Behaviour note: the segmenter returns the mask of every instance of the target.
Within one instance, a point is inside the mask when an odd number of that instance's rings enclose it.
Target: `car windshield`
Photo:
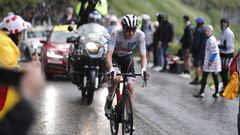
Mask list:
[[[70,32],[56,31],[52,33],[50,38],[50,42],[57,42],[66,43],[66,39],[69,37],[74,36],[74,33]]]
[[[28,31],[27,33],[27,37],[30,38],[39,38],[46,37],[46,33],[47,35],[46,31]]]

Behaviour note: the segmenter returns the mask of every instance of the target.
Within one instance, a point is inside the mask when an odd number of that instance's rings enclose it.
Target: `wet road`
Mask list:
[[[198,87],[188,85],[189,79],[183,79],[174,74],[162,73],[150,71],[151,77],[147,88],[141,88],[141,80],[138,81],[135,100],[135,112],[134,119],[136,130],[133,134],[140,135],[160,135],[164,134],[179,135],[237,135],[237,122],[238,100],[228,101],[221,98],[216,100],[211,96],[214,91],[206,87],[205,96],[203,99],[196,99],[191,95],[199,89]],[[37,109],[36,113],[37,115],[36,120],[29,133],[29,135],[39,134],[48,135],[110,135],[109,121],[104,117],[104,105],[107,89],[105,88],[96,91],[93,104],[89,106],[83,105],[81,98],[81,92],[69,81],[58,78],[53,81],[49,81],[46,87],[34,104]]]
[[[109,122],[104,114],[104,104],[107,92],[107,88],[103,88],[97,91],[96,91],[93,104],[89,106],[84,105],[84,103],[81,97],[81,92],[77,90],[77,87],[73,85],[70,81],[62,80],[57,79],[57,81],[51,81],[49,82],[39,98],[34,104],[37,110],[36,114],[37,116],[36,120],[29,134],[30,135],[38,134],[49,135],[76,135],[74,134],[83,135],[110,135],[110,131]],[[153,127],[146,121],[142,119],[139,115],[135,114],[134,121],[137,129],[135,133],[139,135],[143,135],[150,134],[157,135],[162,133]]]

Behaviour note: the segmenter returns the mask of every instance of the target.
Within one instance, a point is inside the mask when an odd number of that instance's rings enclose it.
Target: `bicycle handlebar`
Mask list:
[[[137,74],[127,73],[120,73],[115,75],[120,76],[127,76],[125,77],[132,76],[143,76],[141,74]]]
[[[118,76],[123,76],[124,78],[127,77],[137,76],[141,76],[143,75],[141,74],[137,74],[133,73],[135,74],[129,73],[119,73],[115,75]],[[149,78],[149,73],[148,75],[145,71],[144,76],[143,78],[142,76],[143,81],[143,83],[142,87],[148,86],[147,85],[147,81]],[[104,74],[109,77],[110,77],[111,81],[113,78],[113,74],[109,73],[106,73],[108,74]]]

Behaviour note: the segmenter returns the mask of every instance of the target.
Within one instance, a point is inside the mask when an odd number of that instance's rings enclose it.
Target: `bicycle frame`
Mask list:
[[[134,74],[126,73],[122,73],[120,74],[116,74],[116,76],[121,76],[124,78],[118,82],[118,86],[117,86],[116,90],[115,90],[113,95],[115,96],[115,94],[117,99],[117,103],[118,105],[123,98],[125,94],[125,97],[127,93],[128,94],[130,95],[130,91],[128,89],[127,77],[137,76],[141,76],[141,74]],[[120,84],[123,84],[122,93],[120,93]]]
[[[110,121],[111,131],[112,134],[116,135],[118,132],[119,123],[122,123],[122,134],[125,134],[126,130],[125,131],[126,123],[127,121],[128,123],[130,118],[130,128],[129,133],[132,134],[133,130],[133,116],[131,99],[131,95],[129,90],[128,89],[127,77],[137,76],[141,76],[141,74],[135,74],[123,73],[121,74],[117,74],[117,76],[121,76],[124,78],[118,82],[118,85],[113,95],[116,96],[117,103],[116,104],[112,111],[112,115],[109,117]],[[129,117],[127,113],[128,119],[126,122],[124,116],[126,115],[125,112],[130,110],[126,110],[129,109],[130,109],[131,114]],[[120,84],[123,84],[122,93],[120,91]],[[127,102],[128,100],[128,103],[125,103]],[[126,108],[124,107],[127,107],[127,109]],[[127,105],[128,104],[128,107]]]

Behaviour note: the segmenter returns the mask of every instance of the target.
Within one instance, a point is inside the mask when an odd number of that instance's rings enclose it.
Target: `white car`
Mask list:
[[[43,40],[47,40],[46,39],[48,32],[49,28],[44,27],[40,26],[23,31],[23,39],[24,40],[20,41],[19,47],[22,53],[26,60],[31,60],[32,58],[32,53],[33,55],[36,51],[40,56],[42,48],[43,44],[39,41]]]

